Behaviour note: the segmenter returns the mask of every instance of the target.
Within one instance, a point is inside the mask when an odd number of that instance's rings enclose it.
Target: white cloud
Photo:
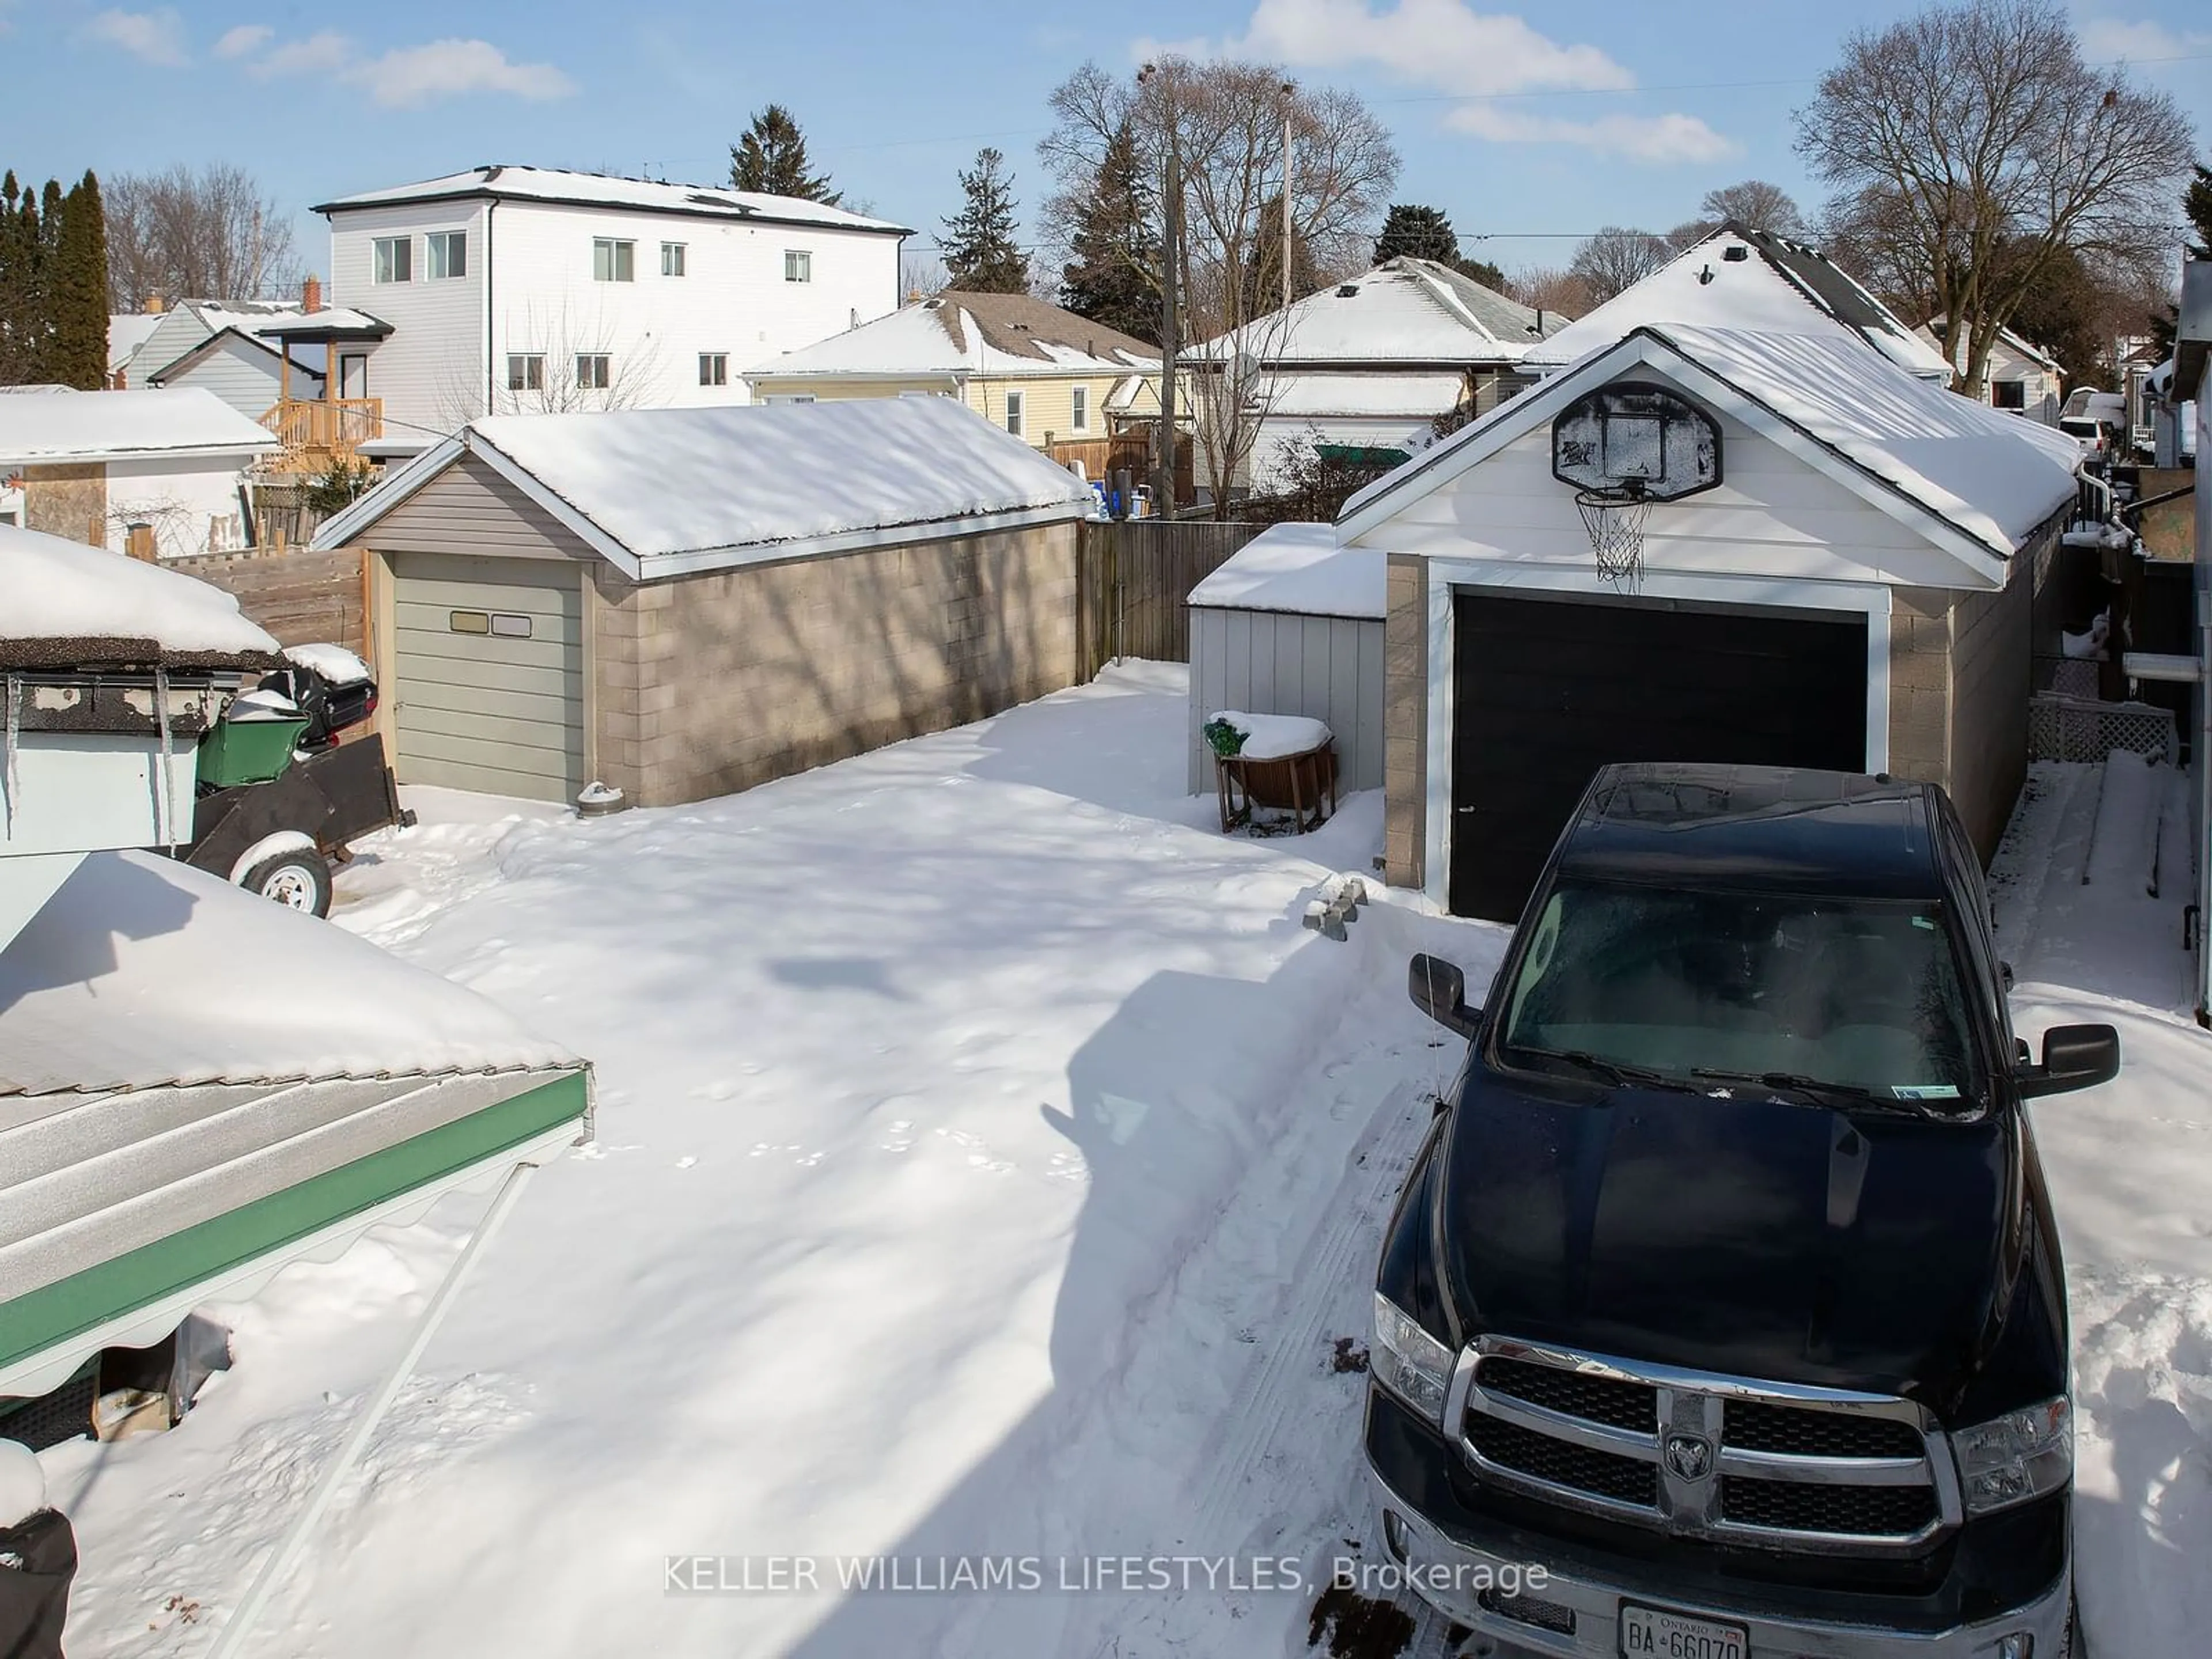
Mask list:
[[[249,66],[249,72],[260,78],[291,74],[321,74],[338,70],[356,54],[353,41],[333,31],[321,31],[311,36],[278,45]]]
[[[86,27],[91,39],[117,48],[147,63],[161,65],[179,65],[187,60],[182,21],[173,8],[138,14],[113,9],[96,15]]]
[[[392,50],[348,73],[347,78],[364,85],[378,102],[392,106],[416,106],[440,97],[480,92],[502,93],[532,100],[553,100],[568,95],[576,89],[569,77],[552,64],[510,63],[502,51],[485,40],[452,39]]]
[[[1139,55],[1164,51],[1194,57],[1242,56],[1323,70],[1378,70],[1401,82],[1431,89],[1443,99],[1464,98],[1444,118],[1448,128],[1495,143],[1571,144],[1646,162],[1705,161],[1733,155],[1739,148],[1696,116],[1675,112],[1654,115],[1606,114],[1586,119],[1559,118],[1488,101],[1525,94],[1630,92],[1636,85],[1634,74],[1597,46],[1560,43],[1514,15],[1479,13],[1465,0],[1259,0],[1244,33],[1238,40],[1139,45]]]
[[[1695,117],[1679,112],[1647,117],[1612,113],[1585,121],[1544,116],[1487,104],[1472,104],[1455,109],[1446,119],[1452,129],[1498,143],[1571,144],[1646,163],[1711,162],[1736,154],[1740,147]]]
[[[233,58],[247,55],[256,51],[273,38],[274,31],[270,26],[259,24],[239,25],[228,30],[217,40],[213,49],[218,58]]]
[[[1249,53],[1300,66],[1341,68],[1371,65],[1443,92],[1475,95],[1539,89],[1621,90],[1633,87],[1633,75],[1600,49],[1588,45],[1561,46],[1514,15],[1478,14],[1463,0],[1402,0],[1385,11],[1360,0],[1259,0],[1240,48]]]
[[[2178,32],[2154,20],[2127,21],[2109,16],[2081,19],[2077,27],[2085,58],[2094,63],[2124,62],[2141,64],[2197,55],[2212,48],[2212,33],[2192,30]]]

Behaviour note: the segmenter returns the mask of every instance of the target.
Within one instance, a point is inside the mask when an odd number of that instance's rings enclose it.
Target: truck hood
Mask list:
[[[2017,1206],[2015,1132],[2001,1112],[1964,1125],[1842,1111],[1786,1101],[1626,1089],[1507,1087],[1478,1068],[1453,1116],[1437,1193],[1437,1243],[1462,1328],[1747,1377],[1908,1395],[1940,1410],[1968,1381],[1996,1334],[2021,1247],[2020,1230],[2006,1224]]]

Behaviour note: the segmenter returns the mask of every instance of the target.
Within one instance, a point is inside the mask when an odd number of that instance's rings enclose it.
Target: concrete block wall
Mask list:
[[[645,805],[670,805],[726,793],[910,737],[959,725],[1076,683],[1076,526],[1073,522],[735,569],[640,585],[603,566],[594,573],[591,609],[595,697],[590,715],[598,775]]]
[[[1889,773],[1900,778],[1949,785],[1952,684],[1951,665],[1951,614],[1954,595],[1948,590],[1893,588],[1890,636]]]
[[[2039,571],[2048,568],[2050,549],[2060,532],[2056,524],[2012,559],[2005,587],[1996,592],[1960,595],[1952,610],[1952,720],[1949,778],[1945,784],[1984,864],[1994,856],[2026,778],[2028,750],[2028,709],[2032,693],[2035,598]]]
[[[1387,559],[1384,654],[1384,702],[1385,875],[1389,885],[1419,888],[1425,880],[1426,760],[1425,749],[1429,693],[1427,652],[1428,623],[1425,561],[1393,554]]]

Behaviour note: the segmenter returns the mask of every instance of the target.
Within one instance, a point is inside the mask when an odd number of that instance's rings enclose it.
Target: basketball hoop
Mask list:
[[[1645,526],[1652,503],[1643,480],[1632,477],[1602,487],[1585,487],[1575,491],[1576,503],[1589,538],[1601,581],[1633,583],[1640,578]]]

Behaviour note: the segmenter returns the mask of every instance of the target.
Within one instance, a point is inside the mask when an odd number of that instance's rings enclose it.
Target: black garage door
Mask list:
[[[1596,769],[1614,761],[1668,761],[1791,765],[1854,771],[1864,769],[1866,618],[1682,607],[1667,600],[1561,600],[1473,592],[1456,597],[1450,907],[1455,915],[1516,921],[1559,833]]]

